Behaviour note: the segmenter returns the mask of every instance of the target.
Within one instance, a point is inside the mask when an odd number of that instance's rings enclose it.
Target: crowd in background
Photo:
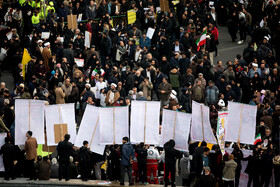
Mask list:
[[[261,182],[268,185],[274,168],[276,182],[274,186],[279,186],[279,162],[273,162],[274,156],[279,154],[280,80],[279,66],[280,54],[280,32],[279,1],[268,0],[242,1],[221,0],[217,1],[193,0],[180,1],[175,5],[169,0],[169,12],[159,11],[160,4],[158,0],[113,1],[73,0],[56,0],[43,2],[39,0],[22,0],[11,4],[1,4],[0,9],[0,65],[1,71],[9,71],[13,73],[14,83],[13,90],[7,89],[8,85],[1,83],[0,100],[0,131],[9,133],[14,138],[14,99],[35,99],[44,100],[46,104],[75,103],[76,121],[82,115],[87,105],[104,106],[129,106],[132,100],[157,100],[161,102],[161,108],[191,113],[193,100],[209,106],[211,124],[214,134],[217,127],[218,111],[226,109],[229,100],[257,106],[257,116],[256,133],[261,135],[262,142],[254,146],[234,144],[234,151],[223,159],[219,148],[215,146],[210,152],[204,145],[190,144],[190,154],[195,161],[188,162],[191,158],[186,154],[180,161],[182,175],[186,186],[192,181],[196,185],[206,186],[205,181],[232,186],[233,180],[238,187],[242,159],[247,159],[249,179],[256,186]],[[214,57],[219,55],[219,26],[226,26],[233,42],[239,45],[246,41],[250,41],[242,54],[236,54],[236,59],[230,59],[226,62],[214,62]],[[99,169],[101,162],[107,160],[108,166],[107,175],[110,176],[110,163],[115,163],[113,168],[118,169],[120,153],[118,146],[111,146],[103,157],[90,153]],[[136,12],[136,21],[130,25],[123,19],[113,26],[111,19],[126,17],[127,11],[132,9]],[[82,15],[82,21],[78,23],[78,29],[68,29],[67,14]],[[27,64],[23,73],[22,57],[24,48],[28,51],[32,58]],[[16,171],[22,174],[23,152],[17,148],[17,167],[22,168]],[[253,155],[248,158],[243,158],[241,148],[253,149]],[[197,42],[206,30],[206,43],[198,49]],[[91,34],[91,44],[89,48],[85,46],[85,30]],[[75,62],[75,58],[84,59],[84,65],[80,68]],[[148,28],[155,28],[152,39],[146,35]],[[49,39],[42,39],[42,32],[50,32]],[[80,158],[73,157],[73,168]],[[189,171],[183,163],[192,163]],[[113,176],[111,180],[119,180],[119,176]],[[57,165],[54,158],[51,167]],[[7,139],[7,144],[14,141]],[[11,31],[11,35],[5,35]]]

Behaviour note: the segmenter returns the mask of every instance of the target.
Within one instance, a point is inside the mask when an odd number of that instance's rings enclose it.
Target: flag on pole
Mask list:
[[[25,76],[26,66],[31,59],[32,59],[27,49],[25,47],[24,50],[22,58],[22,70],[23,78],[25,81]]]
[[[197,51],[201,50],[200,49],[200,46],[204,45],[206,43],[206,39],[207,29],[205,29],[205,30],[202,34],[199,39],[197,39],[195,43],[196,43],[197,47]]]
[[[259,133],[255,138],[254,145],[255,145],[260,142],[262,142],[261,135]]]

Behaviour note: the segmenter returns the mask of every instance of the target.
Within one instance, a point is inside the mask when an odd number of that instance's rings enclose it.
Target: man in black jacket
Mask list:
[[[82,181],[87,181],[90,175],[91,167],[91,153],[88,147],[88,141],[84,141],[83,144],[83,145],[79,150],[79,163],[81,175]]]
[[[180,151],[179,151],[174,148],[175,146],[175,141],[171,139],[166,143],[164,144],[165,156],[165,186],[167,186],[170,184],[169,181],[169,173],[171,173],[171,186],[173,187],[177,186],[175,184],[175,175],[176,169],[175,167],[176,163],[176,159],[178,159],[182,156],[181,155]]]
[[[1,156],[3,153],[3,160],[5,171],[5,180],[9,180],[9,178],[15,179],[14,165],[16,161],[15,160],[15,150],[14,145],[12,145],[9,137],[6,137],[5,140],[5,144],[1,147],[0,154]]]
[[[138,170],[139,174],[139,184],[142,183],[142,184],[146,184],[147,182],[147,162],[146,164],[147,160],[147,149],[146,151],[145,146],[143,142],[141,142],[139,146],[139,149],[137,153]]]
[[[69,167],[70,161],[69,159],[72,154],[73,156],[73,145],[69,142],[70,136],[69,134],[65,134],[64,141],[60,141],[58,144],[57,149],[59,160],[59,181],[60,179],[61,181],[63,176],[67,182],[68,181],[70,180],[69,175]]]

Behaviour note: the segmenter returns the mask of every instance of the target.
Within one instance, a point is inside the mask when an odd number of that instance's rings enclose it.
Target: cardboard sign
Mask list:
[[[78,20],[78,22],[82,20],[82,14],[79,14],[78,17],[77,22]]]
[[[134,9],[130,10],[128,10],[127,13],[128,24],[133,24],[136,20],[136,11],[135,13]]]
[[[8,40],[10,40],[11,39],[13,34],[12,31],[11,31],[6,34]]]
[[[151,40],[154,34],[155,30],[156,29],[154,29],[150,27],[149,27],[147,31],[146,36],[150,38]]]
[[[64,135],[69,133],[68,132],[67,124],[54,124],[54,129],[55,139],[55,143],[59,143],[59,142],[64,140]]]
[[[169,5],[169,4],[168,0],[160,0],[160,7],[162,12],[170,12]]]
[[[78,28],[77,19],[77,15],[67,15],[68,27],[68,29],[77,29]]]
[[[91,33],[87,31],[85,31],[85,39],[84,46],[88,48],[90,48],[91,38]]]
[[[50,35],[50,32],[42,32],[41,38],[44,39],[49,39]]]
[[[56,146],[47,146],[47,136],[45,131],[44,135],[45,133],[44,137],[45,135],[45,144],[43,144],[42,151],[46,152],[53,153],[56,151]]]
[[[83,67],[84,65],[84,59],[74,58],[74,60],[78,67]]]

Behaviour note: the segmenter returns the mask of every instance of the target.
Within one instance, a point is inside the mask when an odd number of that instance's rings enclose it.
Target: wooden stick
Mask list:
[[[144,143],[145,145],[146,131],[146,119],[147,105],[147,101],[145,101],[145,113],[144,126]]]
[[[240,115],[240,119],[239,132],[238,142],[240,142],[241,129],[242,121],[242,114],[243,108],[243,104],[241,104],[241,110]]]
[[[201,103],[201,113],[202,125],[202,129],[203,141],[205,140],[204,135],[204,129],[203,116],[203,108]]]
[[[59,123],[61,124],[62,123],[61,120],[60,108],[60,104],[58,104],[58,108],[59,112],[58,110],[59,116]]]
[[[29,130],[30,132],[31,119],[30,121],[31,108],[31,101],[29,99]]]
[[[114,140],[113,144],[115,144],[115,106],[113,106],[113,126],[114,136]]]
[[[175,115],[174,124],[173,137],[174,142],[175,140],[175,133],[176,125],[177,115],[177,111],[175,111]]]
[[[95,126],[94,131],[92,135],[92,136],[89,147],[90,148],[95,134],[96,130],[99,120],[99,116],[98,116]]]

